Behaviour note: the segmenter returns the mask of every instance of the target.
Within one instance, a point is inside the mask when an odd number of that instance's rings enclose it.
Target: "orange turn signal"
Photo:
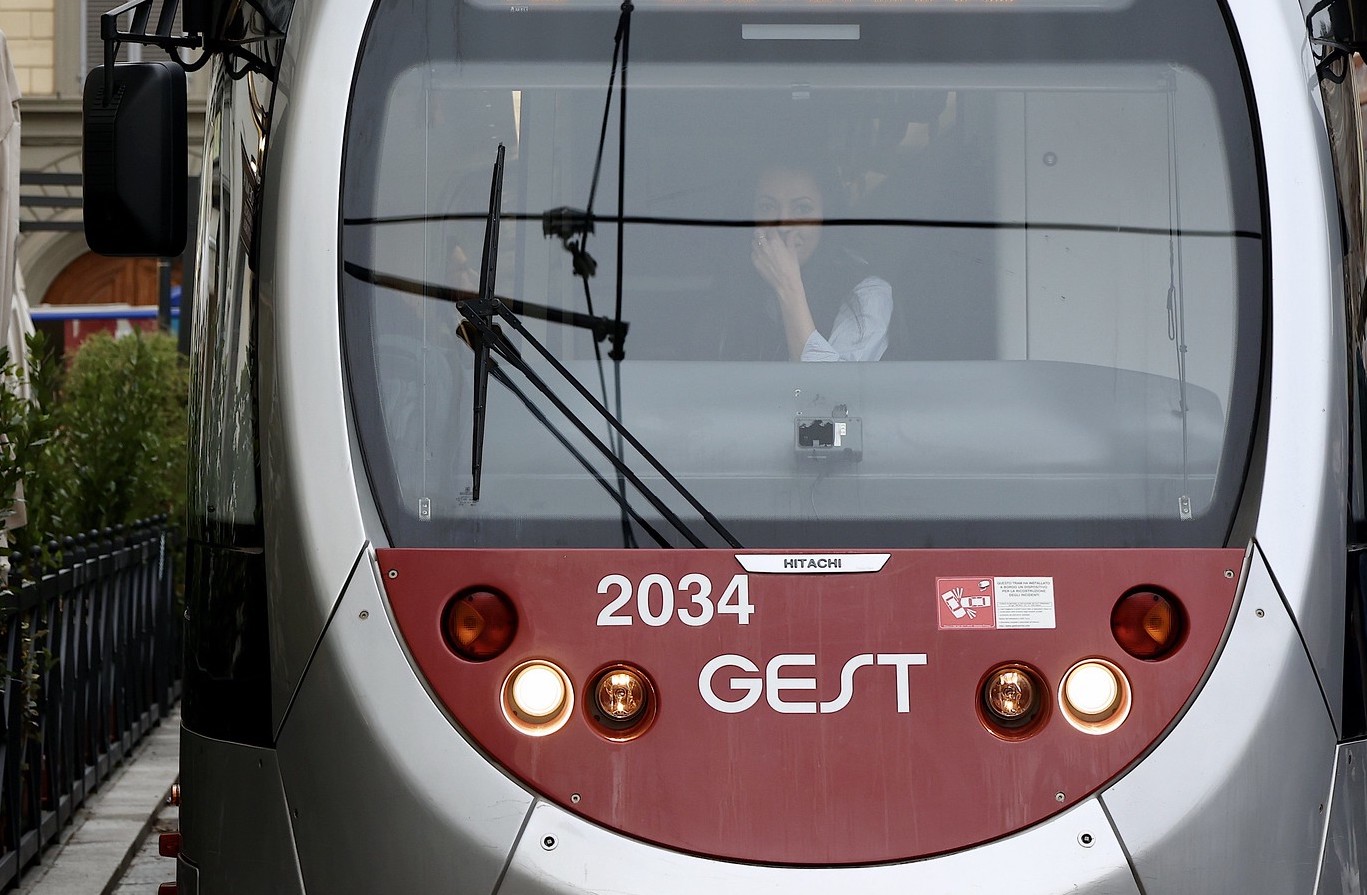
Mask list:
[[[443,614],[443,630],[447,644],[459,657],[472,661],[485,661],[499,655],[510,645],[517,629],[517,614],[510,600],[500,593],[483,589],[470,589],[460,593],[450,600]]]
[[[1181,643],[1186,628],[1184,614],[1175,598],[1155,590],[1141,589],[1126,594],[1114,607],[1111,617],[1111,627],[1117,643],[1134,658],[1149,660],[1159,659],[1175,650]]]

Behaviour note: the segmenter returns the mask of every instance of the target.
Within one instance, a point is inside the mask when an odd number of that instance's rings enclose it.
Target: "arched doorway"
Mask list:
[[[109,258],[87,252],[68,264],[52,282],[42,299],[45,304],[60,305],[104,304],[127,304],[137,306],[157,306],[159,298],[159,260],[152,258]],[[171,281],[174,286],[181,282],[181,264],[178,258],[172,262]]]
[[[161,260],[153,258],[110,258],[86,252],[74,259],[54,278],[42,298],[45,307],[106,305],[156,308],[159,303],[161,284]],[[155,316],[132,319],[101,314],[94,318],[37,320],[37,326],[45,332],[60,356],[74,352],[85,339],[97,332],[108,332],[117,336],[135,329],[154,331],[158,325]],[[170,284],[173,289],[180,286],[182,265],[180,259],[170,261]]]

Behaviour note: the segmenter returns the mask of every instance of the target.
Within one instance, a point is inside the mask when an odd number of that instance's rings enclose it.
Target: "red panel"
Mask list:
[[[747,574],[752,615],[717,614],[704,626],[685,625],[676,611],[705,612],[690,600],[697,583],[674,595],[676,613],[657,626],[644,623],[635,595],[615,615],[631,624],[598,624],[618,587],[599,587],[606,575],[623,575],[635,586],[652,573],[677,586],[690,573],[708,577],[714,605],[741,568],[734,551],[394,550],[378,551],[393,613],[421,672],[450,713],[477,743],[525,784],[571,811],[633,836],[687,851],[747,861],[798,864],[845,864],[907,859],[957,849],[1008,834],[1076,803],[1135,762],[1177,716],[1213,658],[1232,610],[1243,550],[895,551],[877,574]],[[747,710],[728,714],[709,706],[701,694],[700,672],[708,662],[727,653],[747,657],[760,673],[725,667],[715,677],[716,696],[733,701],[744,694],[727,686],[731,677],[763,678],[770,659],[781,654],[814,655],[814,668],[795,664],[775,669],[781,679],[815,678],[816,690],[783,689],[778,703],[834,703],[841,692],[841,670],[853,656],[892,656],[855,669],[849,703],[835,712],[777,712],[766,694]],[[647,733],[627,743],[611,742],[597,734],[581,709],[590,675],[617,660],[635,663],[651,674],[659,693],[659,715]],[[481,664],[457,659],[441,638],[442,609],[456,592],[474,585],[501,590],[521,612],[518,635],[505,655]],[[501,710],[500,688],[510,669],[528,658],[551,658],[567,671],[577,691],[574,717],[554,735],[530,738],[509,725]],[[1134,660],[1118,648],[1109,630],[1110,611],[1123,592],[1142,584],[1175,594],[1188,614],[1190,629],[1183,647],[1157,663]],[[1133,688],[1133,709],[1116,731],[1097,737],[1072,728],[1055,706],[1059,679],[1079,658],[1103,656],[1124,670]],[[977,684],[990,669],[1003,662],[1022,662],[1041,672],[1051,693],[1051,714],[1033,737],[1009,742],[988,733],[977,715]],[[936,579],[992,580],[992,627],[956,626]],[[1019,579],[1045,579],[1052,590],[1054,628],[1007,626],[1045,624],[1044,586]],[[646,610],[663,617],[663,589],[653,586]],[[899,711],[899,677],[906,690],[906,711]],[[897,657],[923,654],[925,665]],[[974,623],[988,615],[979,604]]]

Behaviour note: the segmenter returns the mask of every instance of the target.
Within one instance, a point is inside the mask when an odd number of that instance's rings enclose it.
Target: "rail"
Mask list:
[[[164,516],[50,543],[49,550],[61,549],[61,565],[43,569],[34,554],[10,572],[12,591],[0,608],[0,641],[6,673],[0,707],[0,890],[10,887],[55,838],[92,791],[96,790],[143,735],[169,711],[180,687],[181,628],[175,617],[172,535]]]

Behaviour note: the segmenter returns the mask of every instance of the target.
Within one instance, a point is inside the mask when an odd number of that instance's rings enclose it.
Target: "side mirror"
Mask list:
[[[89,249],[102,255],[170,257],[183,253],[187,227],[187,170],[188,156],[186,80],[184,71],[172,61],[116,64],[113,68],[112,91],[105,97],[105,67],[99,66],[89,73],[84,87],[83,168],[84,226]]]

